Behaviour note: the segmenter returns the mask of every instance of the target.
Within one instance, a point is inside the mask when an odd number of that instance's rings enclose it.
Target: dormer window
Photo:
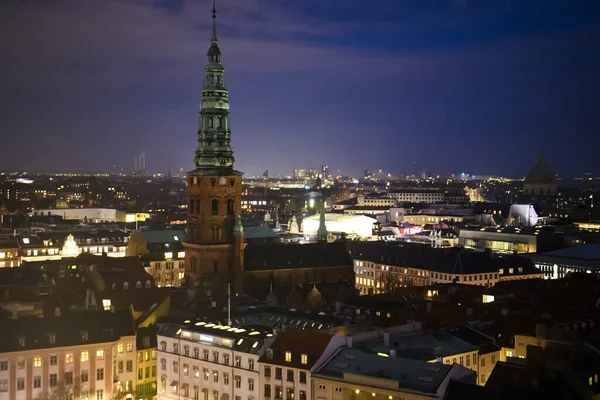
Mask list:
[[[285,352],[285,361],[287,362],[291,362],[292,356],[291,352]]]
[[[308,360],[307,354],[301,354],[301,363],[303,364],[307,364]]]
[[[129,287],[128,282],[124,282],[123,285],[123,290],[127,290]]]
[[[87,341],[88,339],[88,331],[81,331],[80,334],[81,341]]]
[[[56,335],[53,333],[49,333],[48,336],[48,343],[51,344],[55,344],[56,342]]]
[[[267,355],[267,359],[273,359],[273,350],[271,349],[267,349],[266,353]]]
[[[19,347],[25,347],[26,345],[26,337],[24,336],[18,336],[17,339]]]
[[[151,282],[152,281],[148,280],[146,282],[146,287],[147,289],[151,288]]]
[[[137,281],[136,284],[136,289],[141,289],[142,287],[142,283],[139,281]]]

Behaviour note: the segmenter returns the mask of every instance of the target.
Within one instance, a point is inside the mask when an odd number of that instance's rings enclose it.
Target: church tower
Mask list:
[[[188,205],[187,212],[188,242],[184,244],[186,252],[186,272],[189,288],[199,287],[217,298],[227,293],[227,286],[231,283],[231,293],[243,293],[243,258],[244,250],[243,229],[241,229],[241,194],[242,172],[235,170],[233,152],[230,142],[231,137],[228,94],[225,84],[224,73],[216,30],[216,8],[213,0],[212,19],[213,19],[211,43],[207,54],[208,60],[205,70],[198,126],[198,146],[195,153],[195,169],[187,173]]]

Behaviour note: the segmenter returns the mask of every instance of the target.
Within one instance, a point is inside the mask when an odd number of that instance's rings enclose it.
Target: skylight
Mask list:
[[[26,244],[30,244],[30,239],[26,237],[24,238],[23,239],[23,243]]]

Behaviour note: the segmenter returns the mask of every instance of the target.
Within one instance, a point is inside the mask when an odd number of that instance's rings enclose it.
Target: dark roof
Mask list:
[[[269,358],[268,354],[264,354],[259,360],[259,362],[284,366],[288,366],[293,368],[308,369],[312,368],[321,356],[329,344],[334,335],[329,333],[310,331],[289,329],[278,334],[270,348],[272,349],[273,357]],[[301,360],[301,354],[307,354],[307,363],[302,365]],[[291,353],[291,362],[286,362],[285,355],[286,351]]]
[[[545,161],[543,154],[540,154],[536,163],[529,171],[526,176],[525,182],[530,183],[556,183],[556,175],[550,170]]]
[[[458,274],[472,274],[498,272],[500,268],[509,268],[528,265],[533,266],[533,262],[526,257],[518,256],[496,256],[488,252],[465,251],[459,248],[439,249],[423,246],[410,244],[406,245],[393,244],[381,242],[364,242],[348,241],[348,247],[354,259],[402,267],[423,269],[435,272]]]
[[[60,316],[48,315],[41,318],[36,316],[14,319],[5,319],[0,322],[0,352],[8,352],[69,346],[90,343],[102,343],[116,340],[122,336],[130,336],[135,335],[131,317],[128,312],[88,311],[62,311]],[[55,343],[50,343],[50,335],[54,335]],[[19,339],[24,339],[24,346],[19,345]]]
[[[323,267],[344,266],[352,265],[352,260],[346,248],[346,244],[342,242],[337,242],[333,243],[291,244],[253,244],[246,247],[244,255],[244,271],[260,271],[276,269],[290,269]]]
[[[448,385],[444,399],[449,400],[497,400],[500,398],[498,389],[462,382],[452,379],[451,379]]]

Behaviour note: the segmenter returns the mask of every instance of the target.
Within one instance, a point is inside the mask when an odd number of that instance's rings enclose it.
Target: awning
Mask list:
[[[229,394],[227,393],[222,393],[221,398],[220,396],[220,400],[228,400],[229,398]]]
[[[189,386],[188,383],[184,383],[181,385],[181,389],[185,390],[188,389]]]
[[[178,385],[178,381],[177,380],[173,380],[170,385],[170,386],[175,387]]]

